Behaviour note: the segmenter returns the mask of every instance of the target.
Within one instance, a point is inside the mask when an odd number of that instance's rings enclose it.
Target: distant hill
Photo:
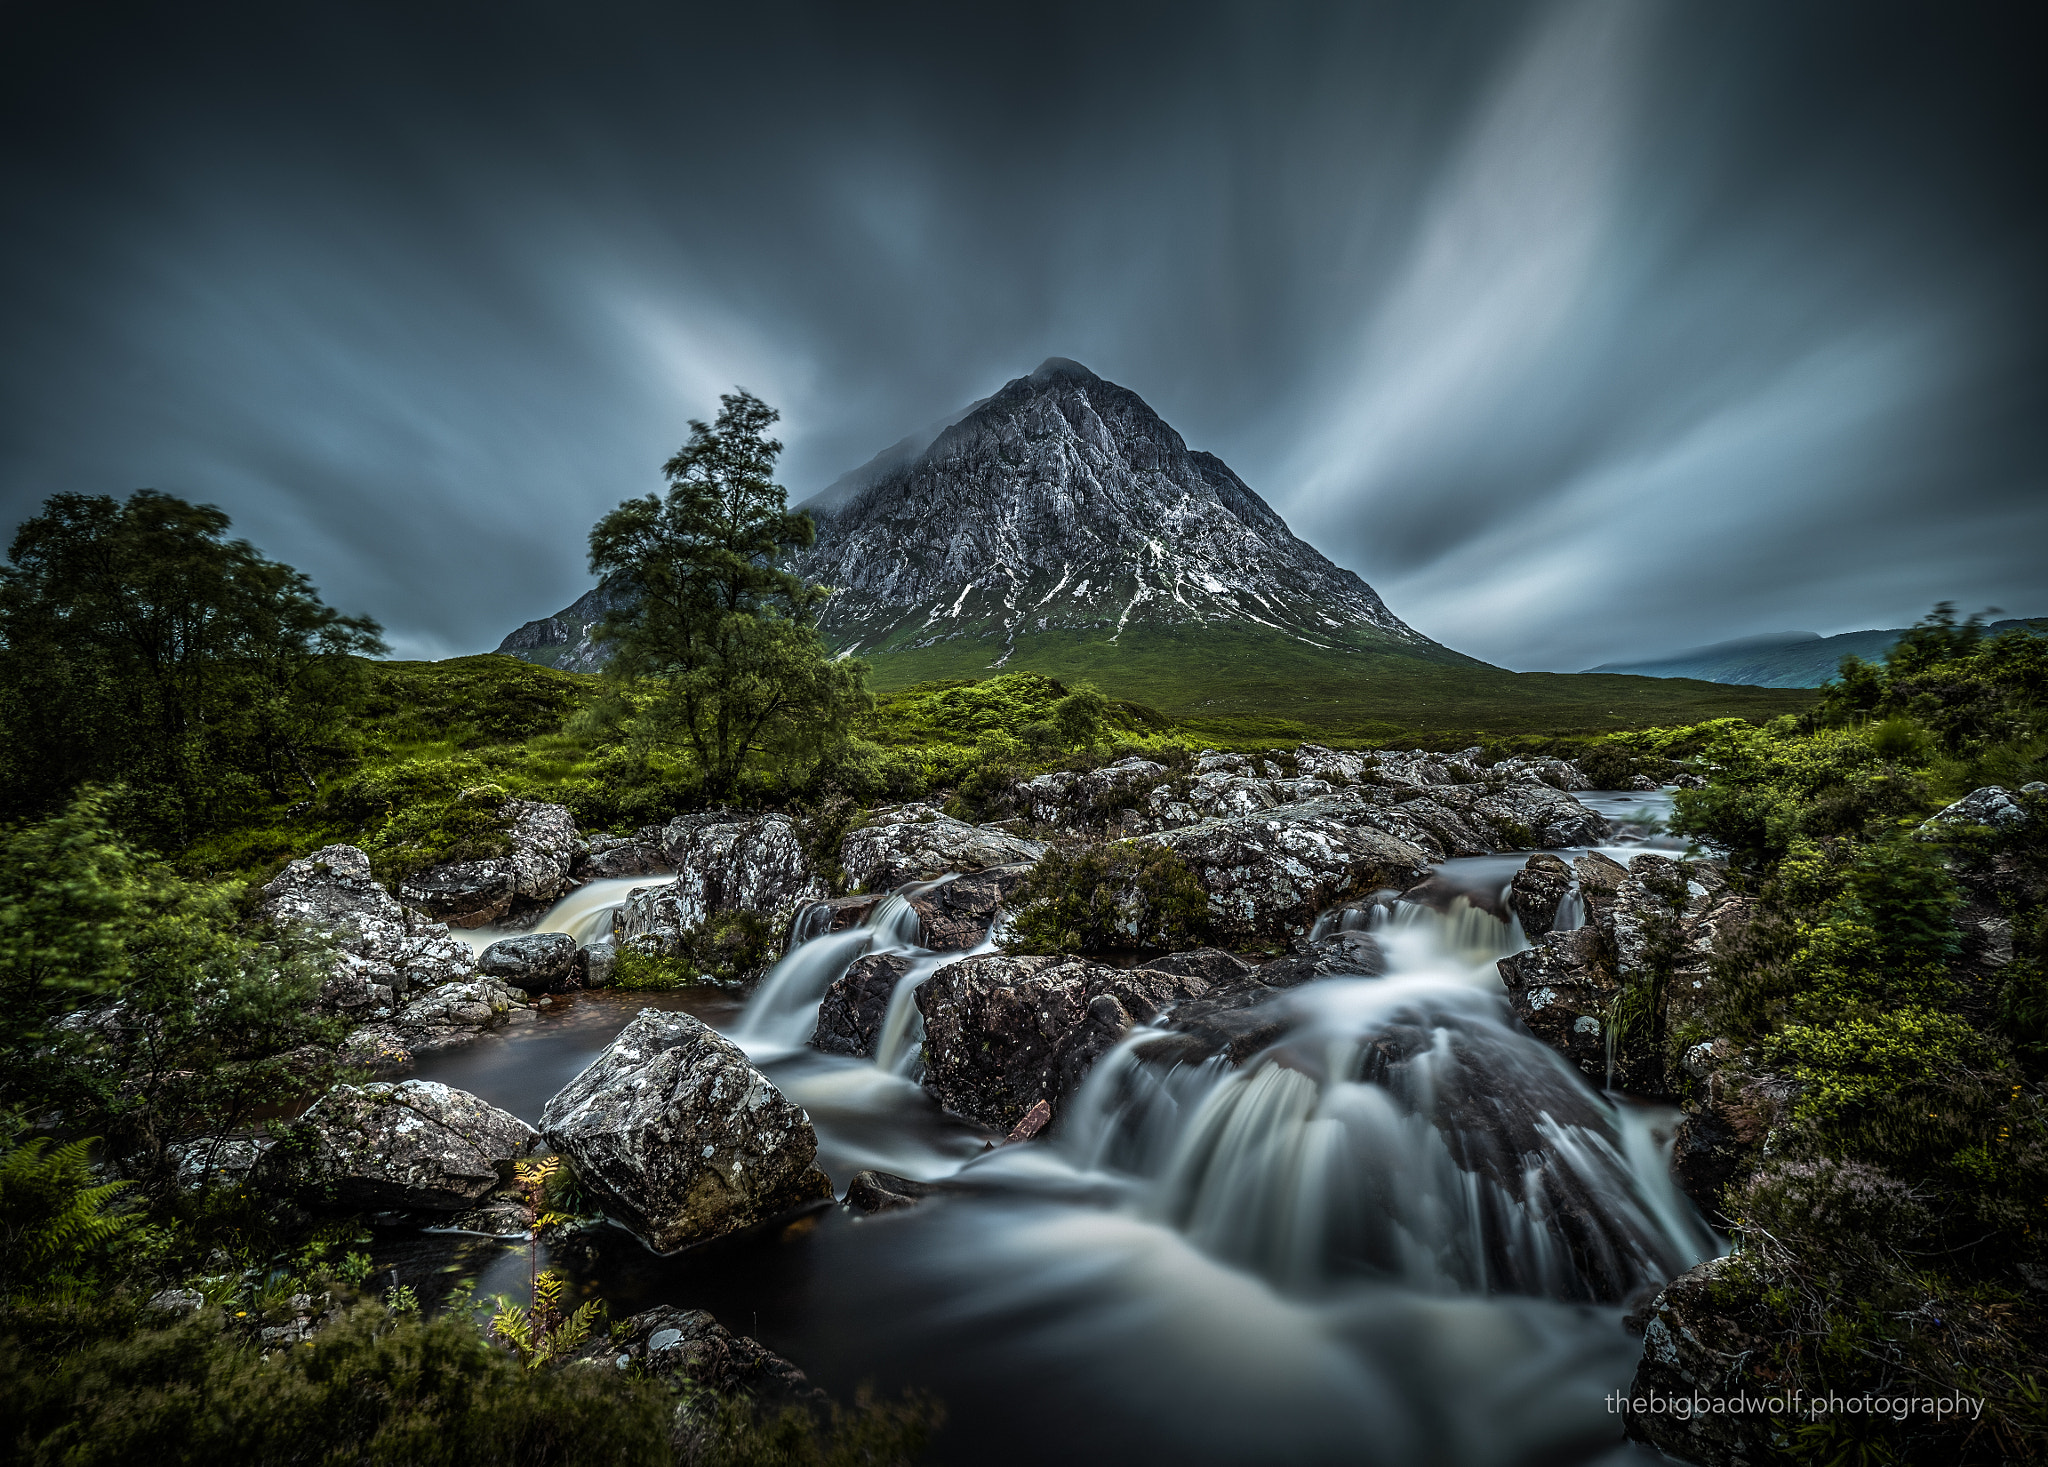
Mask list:
[[[1850,654],[1872,661],[1882,660],[1907,629],[1857,631],[1824,638],[1813,632],[1784,632],[1722,642],[1646,661],[1604,664],[1586,671],[1663,678],[1686,678],[1718,683],[1777,688],[1817,688],[1835,676],[1841,660]],[[1989,624],[1992,632],[2031,626],[2048,633],[2048,619],[2010,619]]]

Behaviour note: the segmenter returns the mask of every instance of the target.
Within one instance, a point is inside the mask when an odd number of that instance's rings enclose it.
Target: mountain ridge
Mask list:
[[[1826,637],[1810,632],[1773,633],[1710,644],[1650,659],[1604,664],[1585,670],[1590,673],[1693,679],[1735,685],[1780,688],[1817,688],[1835,676],[1842,658],[1852,655],[1879,662],[1910,628],[1849,632]],[[2020,618],[1989,623],[1987,631],[1996,632],[2032,626],[2048,629],[2048,619]]]

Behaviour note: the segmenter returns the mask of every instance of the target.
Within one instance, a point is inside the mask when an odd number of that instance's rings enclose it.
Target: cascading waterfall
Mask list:
[[[830,920],[830,906],[816,904],[800,913],[794,925],[792,947],[766,976],[731,1031],[731,1037],[751,1053],[795,1049],[807,1043],[815,1029],[818,1008],[827,990],[854,961],[872,951],[921,954],[922,922],[910,901],[943,884],[949,877],[932,882],[906,885],[877,904],[857,927],[835,932],[817,930]]]

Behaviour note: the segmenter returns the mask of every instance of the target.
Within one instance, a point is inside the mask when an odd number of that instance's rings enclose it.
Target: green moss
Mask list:
[[[1183,859],[1168,848],[1144,842],[1117,842],[1105,845],[1052,849],[1035,867],[1015,899],[1016,916],[1005,949],[1015,953],[1097,952],[1123,949],[1178,951],[1202,945],[1209,928],[1208,899]]]

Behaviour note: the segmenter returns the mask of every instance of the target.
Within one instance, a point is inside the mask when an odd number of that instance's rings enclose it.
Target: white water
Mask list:
[[[611,938],[613,916],[635,890],[663,885],[673,878],[654,875],[592,880],[557,901],[530,930],[534,932],[560,932],[570,934],[580,946]],[[498,940],[524,934],[493,925],[470,929],[450,928],[450,934],[479,953]]]

